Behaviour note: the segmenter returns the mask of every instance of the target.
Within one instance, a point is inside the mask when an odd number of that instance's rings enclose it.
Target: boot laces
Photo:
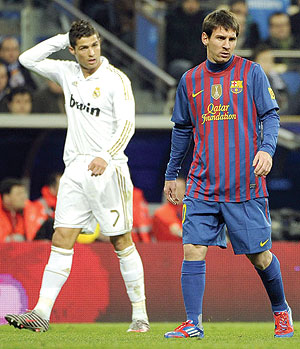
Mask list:
[[[275,315],[275,323],[276,331],[279,332],[284,332],[288,330],[289,328],[289,322],[288,313],[286,312],[280,312]]]
[[[189,320],[188,320],[184,322],[176,328],[175,327],[175,331],[179,330],[178,331],[187,326],[194,326],[194,324]]]

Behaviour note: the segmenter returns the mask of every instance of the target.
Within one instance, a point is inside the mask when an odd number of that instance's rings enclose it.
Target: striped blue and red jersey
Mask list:
[[[260,65],[249,60],[234,55],[221,70],[219,65],[206,61],[186,72],[182,77],[178,86],[172,120],[176,125],[189,127],[193,134],[194,144],[193,159],[188,176],[186,195],[203,200],[223,202],[240,202],[255,198],[268,196],[265,177],[255,177],[252,161],[259,150],[263,150],[273,156],[275,151],[279,125],[278,107],[275,97],[268,80]],[[173,179],[174,169],[171,155],[166,174],[166,180]],[[178,141],[174,148],[181,146]],[[213,71],[208,68],[218,68]]]

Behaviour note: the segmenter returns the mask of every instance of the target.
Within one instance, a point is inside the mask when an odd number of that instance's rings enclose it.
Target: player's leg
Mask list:
[[[149,323],[147,313],[146,311],[144,279],[144,274],[142,261],[133,241],[132,243],[131,233],[129,232],[122,235],[114,236],[109,237],[119,259],[120,265],[120,270],[126,287],[127,293],[132,305],[132,323],[128,331],[141,332],[145,332],[149,330]]]
[[[205,259],[208,247],[207,246],[188,244],[183,245],[184,251],[184,258],[181,271],[181,285],[184,302],[187,318],[187,320],[173,331],[166,333],[164,337],[169,338],[192,337],[194,336],[202,338],[204,336],[202,322],[202,311],[203,299],[205,288],[206,264]]]
[[[61,289],[68,278],[71,270],[73,255],[73,246],[81,229],[57,228],[53,236],[51,251],[49,259],[44,271],[38,302],[32,311],[20,315],[8,314],[5,317],[9,324],[21,329],[29,329],[38,332],[44,332],[48,330],[51,312],[57,297]]]
[[[228,230],[229,235],[235,254],[245,254],[253,264],[265,287],[271,302],[274,314],[282,314],[282,320],[290,319],[289,325],[275,328],[275,336],[282,336],[277,333],[284,331],[287,336],[291,336],[293,332],[290,312],[287,304],[285,298],[279,262],[275,256],[269,250],[271,247],[271,223],[268,206],[268,202],[266,198],[259,198],[250,200],[246,202],[236,203],[226,203],[222,204],[222,210]],[[283,329],[287,327],[287,333]]]
[[[276,256],[269,251],[265,251],[257,254],[248,254],[247,256],[255,268],[262,281],[270,300],[275,322],[275,337],[292,337],[294,332],[291,310],[286,301],[280,266],[280,264]]]
[[[286,311],[289,308],[286,302],[284,290],[279,262],[276,256],[274,255],[268,250],[257,254],[248,254],[247,256],[248,258],[254,266],[263,283],[269,297],[271,304],[273,313],[274,312]]]
[[[73,246],[82,228],[89,222],[90,210],[86,199],[82,192],[81,187],[78,183],[82,183],[82,173],[86,172],[86,165],[83,172],[80,163],[74,162],[72,166],[68,167],[65,172],[60,181],[55,217],[55,233],[53,234],[51,251],[49,259],[44,271],[39,299],[34,309],[26,314],[16,315],[7,315],[6,320],[12,325],[18,328],[29,329],[35,331],[47,331],[49,326],[49,319],[55,301],[62,287],[66,281],[70,273],[73,257]]]
[[[53,305],[62,287],[66,281],[70,273],[73,259],[73,247],[80,232],[89,220],[90,214],[89,204],[84,195],[81,184],[85,177],[86,167],[85,163],[78,159],[71,166],[67,168],[60,180],[60,184],[58,193],[54,227],[55,231],[52,238],[52,244],[50,257],[48,263],[45,268],[42,284],[40,292],[40,297],[34,310],[45,319],[49,320]]]
[[[47,264],[45,268],[38,302],[34,309],[43,319],[49,320],[54,303],[62,287],[68,278],[71,270],[74,251],[73,247],[81,229],[77,228],[56,228],[53,236],[50,256]]]
[[[188,319],[172,331],[165,334],[165,338],[187,338],[191,337],[204,338],[204,333],[202,323],[202,307],[205,288],[206,264],[205,259],[208,247],[208,245],[216,245],[224,247],[226,246],[225,234],[224,229],[224,225],[218,214],[218,204],[212,203],[207,203],[197,200],[189,198],[184,198],[183,227],[184,258],[181,273],[181,281],[182,291],[187,318]]]
[[[184,259],[182,264],[181,277],[181,284],[187,318],[189,320],[193,321],[194,324],[199,325],[202,329],[202,308],[205,286],[206,264],[205,259],[208,247],[200,245],[185,244],[183,247],[184,249]]]
[[[116,166],[110,162],[103,175],[91,178],[89,190],[91,191],[90,200],[93,214],[100,225],[101,233],[105,236],[109,236],[120,263],[120,270],[125,283],[128,295],[132,305],[132,323],[130,326],[129,331],[145,332],[149,330],[148,316],[146,312],[144,278],[144,273],[141,258],[132,241],[131,234],[133,216],[132,211],[132,204],[133,186],[130,177],[128,168],[126,164]]]

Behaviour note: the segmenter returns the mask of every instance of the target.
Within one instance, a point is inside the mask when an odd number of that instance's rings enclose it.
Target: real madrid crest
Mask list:
[[[243,80],[233,80],[232,82],[231,80],[230,91],[233,93],[237,94],[241,92],[242,92],[243,88]]]
[[[93,97],[96,98],[100,97],[100,88],[98,87],[96,87],[93,93]]]
[[[220,84],[215,84],[211,86],[211,94],[212,98],[216,100],[220,98],[222,95],[222,85]]]

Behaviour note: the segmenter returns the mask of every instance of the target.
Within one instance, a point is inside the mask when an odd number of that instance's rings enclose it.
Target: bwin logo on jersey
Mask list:
[[[78,102],[74,99],[72,94],[71,93],[70,102],[70,107],[73,108],[75,107],[76,108],[80,110],[85,111],[91,114],[91,115],[95,115],[97,118],[100,114],[100,108],[98,108],[90,107],[90,103],[87,103],[87,105]]]

